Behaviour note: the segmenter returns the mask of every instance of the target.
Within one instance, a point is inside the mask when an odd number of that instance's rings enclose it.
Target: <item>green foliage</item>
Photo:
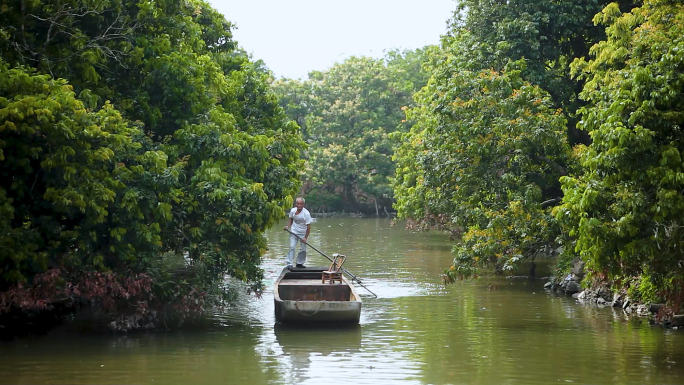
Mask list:
[[[390,181],[394,172],[393,156],[395,144],[390,137],[393,132],[405,132],[409,126],[404,117],[403,108],[411,104],[411,95],[426,83],[426,75],[421,69],[427,49],[403,52],[391,51],[384,60],[365,57],[351,57],[324,72],[312,72],[309,80],[304,82],[285,80],[276,82],[275,86],[281,96],[282,104],[291,118],[297,121],[308,144],[305,186],[309,207],[326,209],[332,206],[352,211],[361,210],[370,211],[374,208],[391,206],[393,196]],[[340,195],[342,202],[331,202],[330,196]]]
[[[452,67],[450,62],[445,61],[433,70],[433,76],[428,85],[416,97],[420,107],[409,110],[408,116],[418,123],[402,138],[403,144],[397,152],[397,175],[394,187],[400,216],[422,222],[423,227],[439,226],[451,230],[466,229],[462,241],[456,248],[454,266],[447,273],[450,279],[474,275],[479,267],[492,262],[499,268],[510,269],[519,261],[534,256],[537,252],[553,248],[558,228],[549,211],[549,204],[560,200],[558,176],[565,173],[569,149],[564,139],[565,119],[551,104],[548,94],[523,80],[524,62],[512,63],[502,74],[489,70],[473,72]]]
[[[498,269],[511,269],[521,260],[557,250],[563,234],[551,211],[564,197],[557,178],[573,172],[576,166],[568,144],[591,142],[585,131],[575,129],[576,109],[586,103],[576,98],[586,79],[571,76],[569,63],[575,58],[588,57],[591,46],[606,35],[602,28],[590,24],[591,19],[608,1],[586,0],[571,2],[551,2],[543,0],[494,2],[475,0],[460,0],[447,34],[443,37],[441,50],[433,53],[429,60],[431,78],[427,86],[417,97],[420,107],[409,111],[408,120],[417,123],[411,133],[403,136],[403,145],[397,152],[396,206],[401,216],[411,220],[409,224],[422,229],[446,229],[454,234],[465,233],[456,248],[454,264],[447,273],[448,278],[473,276],[483,265],[492,264]]]
[[[617,4],[611,4],[594,18],[595,23],[606,24],[607,40],[592,47],[593,60],[576,60],[573,64],[574,73],[587,80],[581,97],[591,104],[580,111],[582,115],[581,125],[592,137],[591,145],[578,148],[577,153],[582,166],[582,173],[562,179],[565,200],[555,215],[570,229],[570,235],[576,238],[575,247],[566,250],[575,253],[585,261],[593,279],[617,281],[628,285],[636,276],[641,282],[632,293],[646,300],[667,299],[681,306],[684,265],[682,221],[684,177],[681,153],[684,149],[684,138],[681,131],[684,124],[683,67],[684,59],[684,7],[677,1],[644,1],[644,6],[623,14]]]
[[[259,266],[265,243],[262,233],[280,219],[299,187],[300,156],[304,145],[294,122],[288,119],[269,86],[270,74],[236,47],[227,20],[203,1],[132,1],[46,0],[5,4],[0,11],[0,47],[8,64],[3,63],[0,96],[1,199],[3,247],[1,289],[25,280],[54,266],[71,272],[79,269],[109,271],[121,275],[144,273],[151,276],[158,307],[208,292],[219,293],[226,273],[259,288],[262,274]],[[182,266],[170,266],[162,256],[168,253],[183,256]]]
[[[87,111],[66,82],[52,80],[48,75],[38,75],[26,68],[9,69],[6,63],[0,62],[0,192],[0,205],[3,209],[0,235],[1,287],[25,281],[27,275],[44,271],[54,258],[69,254],[94,267],[101,264],[101,256],[84,247],[98,236],[91,231],[108,218],[111,203],[124,186],[117,176],[116,165],[135,154],[141,146],[131,140],[138,130],[126,124],[118,112],[108,104],[96,112]]]
[[[582,86],[581,80],[571,78],[569,64],[575,58],[588,56],[590,46],[605,36],[602,29],[591,24],[591,18],[610,1],[603,0],[555,1],[539,0],[516,0],[501,2],[474,0],[459,0],[459,10],[451,21],[452,29],[449,35],[445,37],[445,45],[449,47],[459,63],[459,68],[476,71],[482,69],[502,70],[509,61],[525,59],[528,64],[522,76],[529,82],[539,86],[551,95],[554,105],[563,109],[565,114],[572,115],[579,106],[576,96]]]

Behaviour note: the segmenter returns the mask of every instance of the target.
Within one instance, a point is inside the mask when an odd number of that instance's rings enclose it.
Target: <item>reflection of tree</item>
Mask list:
[[[515,382],[520,383],[547,383],[567,380],[582,383],[635,383],[635,375],[651,378],[647,383],[670,382],[677,377],[672,365],[681,357],[681,349],[676,347],[675,340],[648,327],[646,323],[613,316],[613,310],[578,305],[572,298],[545,294],[539,281],[512,281],[501,278],[484,278],[449,286],[445,295],[395,298],[386,311],[402,315],[395,318],[392,349],[406,352],[409,361],[420,364],[422,373],[421,382],[430,384],[459,383],[481,384]],[[498,290],[488,290],[489,284],[498,285]]]
[[[349,256],[344,266],[362,279],[372,276],[376,277],[388,275],[395,279],[399,276],[409,279],[412,285],[416,284],[423,285],[424,279],[439,282],[439,272],[453,258],[450,252],[452,246],[446,233],[440,232],[430,232],[420,233],[407,231],[403,222],[393,225],[388,219],[366,218],[362,219],[350,218],[319,218],[312,231],[316,237],[317,247],[329,255],[336,252]],[[313,258],[314,264],[326,264],[324,258],[315,254],[310,254]],[[363,288],[357,288],[360,294],[364,294]],[[416,274],[420,274],[421,278],[416,282]]]
[[[57,382],[66,383],[88,383],[203,384],[263,384],[280,382],[279,371],[263,369],[261,356],[253,354],[261,331],[246,327],[234,326],[216,333],[204,330],[169,333],[108,337],[72,332],[54,333],[44,337],[24,341],[20,344],[0,346],[2,383],[16,383],[29,384]]]
[[[380,374],[424,384],[494,384],[507,383],[544,384],[571,380],[577,383],[680,383],[684,369],[670,362],[682,362],[681,334],[648,327],[645,321],[628,319],[621,310],[578,305],[574,299],[545,292],[542,288],[543,280],[514,280],[496,277],[485,277],[444,287],[439,285],[439,272],[452,257],[443,245],[448,245],[448,235],[437,233],[408,233],[401,224],[391,228],[385,219],[322,218],[315,224],[316,246],[326,252],[341,252],[350,256],[348,268],[367,282],[371,290],[380,294],[380,299],[364,298],[361,327],[363,340],[362,347],[347,349],[354,352],[349,365],[363,365],[370,373],[368,379],[379,378]],[[260,338],[260,344],[274,346],[273,357],[264,358],[280,364],[278,373],[295,373],[315,379],[326,364],[340,365],[339,355],[328,350],[326,361],[317,356],[327,345],[344,349],[344,342],[329,342],[324,332],[303,330],[282,334],[277,330],[277,343]],[[308,361],[299,364],[290,363],[296,354]]]

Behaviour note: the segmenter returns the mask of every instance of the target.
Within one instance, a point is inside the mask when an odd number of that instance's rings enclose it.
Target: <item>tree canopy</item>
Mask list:
[[[576,242],[568,251],[581,257],[587,264],[593,280],[609,280],[630,288],[633,298],[652,301],[664,298],[677,305],[682,303],[684,268],[682,264],[682,212],[684,208],[682,161],[684,146],[684,98],[681,91],[684,87],[684,6],[678,2],[654,0],[628,12],[621,10],[617,4],[610,4],[594,18],[594,23],[606,25],[607,39],[593,46],[591,60],[578,59],[573,64],[574,73],[587,81],[581,97],[590,103],[581,110],[581,127],[591,135],[592,144],[576,148],[582,168],[578,174],[561,178],[565,199],[555,214],[569,229]]]
[[[150,276],[154,296],[144,299],[147,308],[159,310],[173,304],[187,311],[190,298],[206,300],[205,293],[221,294],[225,273],[259,288],[263,273],[259,267],[265,244],[262,232],[280,219],[299,186],[301,140],[296,123],[288,119],[269,86],[270,75],[239,49],[231,34],[232,25],[204,1],[157,1],[153,2],[68,0],[64,1],[10,1],[0,11],[0,48],[3,53],[0,86],[0,206],[3,210],[1,244],[11,246],[0,251],[0,290],[5,290],[3,310],[19,305],[21,290],[53,268],[64,280],[54,282],[58,290],[94,277],[87,272],[103,272],[122,282],[129,277]],[[126,306],[135,301],[120,301]]]
[[[455,249],[457,262],[449,272],[450,277],[474,275],[474,266],[493,262],[500,268],[512,268],[516,262],[554,245],[557,227],[549,212],[550,202],[560,201],[558,176],[563,175],[570,149],[565,140],[565,119],[551,104],[549,95],[521,79],[524,62],[511,63],[501,74],[491,70],[477,71],[456,71],[447,64],[435,69],[429,84],[415,97],[421,106],[409,111],[409,117],[417,122],[410,133],[403,135],[403,145],[396,155],[398,164],[395,188],[400,216],[421,220],[423,227],[436,226],[452,230],[465,229],[462,241]]]
[[[571,78],[568,64],[573,57],[587,55],[591,40],[597,41],[602,34],[598,28],[587,29],[593,14],[600,9],[595,1],[584,1],[572,4],[516,1],[499,3],[470,0],[461,2],[451,21],[451,30],[444,36],[441,49],[432,53],[428,72],[431,77],[426,87],[415,96],[418,107],[408,110],[408,119],[417,123],[411,132],[403,136],[401,149],[396,154],[397,178],[394,184],[398,214],[419,228],[441,228],[464,236],[455,249],[456,259],[446,275],[448,280],[474,275],[479,267],[492,263],[499,269],[512,269],[520,261],[558,249],[561,230],[550,210],[561,202],[562,194],[558,178],[569,173],[574,166],[570,153],[570,144],[585,139],[572,128],[578,81]]]
[[[586,262],[589,283],[611,283],[644,301],[665,300],[677,308],[684,302],[683,225],[683,140],[684,6],[675,0],[618,1],[584,0],[569,2],[460,0],[440,47],[388,52],[384,58],[351,57],[323,71],[312,71],[307,80],[274,79],[261,63],[252,61],[232,37],[232,24],[202,0],[138,2],[129,0],[10,0],[0,7],[0,312],[94,303],[114,314],[135,313],[151,320],[158,311],[172,310],[184,318],[225,294],[224,276],[230,275],[259,290],[263,273],[259,267],[266,244],[262,233],[282,217],[297,191],[305,193],[313,210],[380,212],[392,206],[412,227],[446,229],[458,236],[453,265],[446,269],[445,281],[474,276],[486,265],[505,271],[540,255],[561,255],[559,267],[573,258]]]
[[[275,83],[275,87],[289,116],[300,124],[304,138],[308,143],[306,172],[304,178],[304,187],[309,207],[335,211],[360,211],[380,213],[380,207],[391,208],[393,197],[390,179],[394,173],[395,166],[392,157],[397,143],[390,136],[395,132],[405,132],[409,126],[405,119],[403,110],[412,103],[411,95],[425,84],[427,76],[421,68],[429,48],[413,51],[390,51],[383,60],[366,57],[351,57],[323,72],[313,71],[307,81],[282,80]]]
[[[452,29],[432,56],[427,86],[416,95],[417,107],[408,110],[408,119],[416,122],[411,131],[402,136],[402,145],[396,154],[397,176],[394,186],[399,215],[425,228],[444,228],[464,234],[454,248],[454,264],[445,272],[446,281],[473,276],[482,266],[493,265],[498,269],[513,268],[520,260],[561,252],[560,269],[572,259],[584,261],[589,274],[585,284],[610,284],[617,290],[629,289],[631,298],[646,301],[666,300],[676,310],[684,303],[681,236],[682,186],[682,112],[682,4],[670,0],[646,0],[636,6],[630,2],[579,1],[575,2],[514,1],[501,3],[463,0],[452,21]]]

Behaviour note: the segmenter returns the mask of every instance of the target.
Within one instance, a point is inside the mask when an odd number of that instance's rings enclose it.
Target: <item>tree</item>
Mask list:
[[[586,81],[581,97],[590,103],[580,111],[582,116],[581,127],[590,133],[593,142],[576,150],[583,170],[579,174],[562,178],[564,197],[563,204],[556,212],[556,217],[567,226],[576,243],[567,246],[566,251],[582,258],[590,273],[588,279],[630,287],[632,298],[650,301],[666,298],[678,311],[684,297],[682,254],[682,225],[681,213],[684,209],[682,161],[684,138],[681,131],[684,123],[684,98],[681,92],[684,82],[683,68],[684,58],[684,7],[677,1],[646,0],[642,7],[623,13],[617,4],[610,4],[594,18],[594,23],[606,25],[607,39],[592,47],[593,60],[577,60],[572,64],[575,73]]]
[[[109,105],[95,112],[86,110],[65,80],[52,80],[49,75],[37,75],[33,70],[24,68],[10,69],[6,63],[0,62],[0,130],[0,180],[0,205],[3,209],[0,237],[2,269],[0,273],[1,289],[26,281],[27,277],[47,270],[57,255],[76,254],[96,265],[102,265],[102,256],[84,247],[92,241],[94,228],[107,220],[111,204],[125,187],[118,177],[117,165],[127,163],[136,156],[141,146],[132,139],[140,134],[138,127],[128,125],[118,112]]]
[[[465,234],[455,248],[456,258],[447,278],[475,275],[478,267],[491,262],[498,268],[514,268],[515,262],[557,249],[562,232],[550,210],[561,203],[562,191],[556,178],[573,172],[576,162],[569,154],[569,145],[591,141],[584,131],[574,128],[577,120],[575,110],[583,104],[577,97],[585,79],[571,77],[569,64],[575,57],[588,57],[590,47],[604,36],[602,29],[591,24],[591,17],[608,2],[598,0],[584,0],[576,2],[518,1],[497,2],[474,0],[461,0],[450,23],[451,28],[442,40],[441,51],[434,53],[429,60],[431,77],[427,87],[418,97],[420,107],[409,111],[409,120],[415,121],[417,129],[403,137],[403,144],[396,157],[398,165],[395,193],[399,215],[410,220],[408,224],[423,229],[438,228]],[[477,106],[483,114],[470,116],[466,106]],[[499,118],[515,122],[508,133]],[[524,163],[505,150],[528,158]],[[565,137],[557,136],[559,128],[565,130]],[[527,100],[518,99],[519,94],[530,96]],[[505,164],[510,159],[518,159],[510,164]],[[419,167],[413,165],[420,158]]]
[[[45,83],[23,92],[10,87],[0,95],[7,104],[4,126],[25,127],[20,135],[5,129],[0,139],[8,143],[0,169],[13,178],[5,188],[4,211],[14,214],[13,222],[4,222],[16,247],[34,255],[37,263],[15,264],[12,275],[0,284],[1,288],[41,281],[51,267],[57,268],[75,284],[95,273],[111,274],[120,281],[143,274],[151,278],[155,310],[174,306],[183,314],[192,302],[198,312],[212,297],[205,293],[221,294],[226,273],[259,289],[263,273],[259,267],[265,244],[262,232],[280,219],[299,186],[300,150],[303,144],[295,123],[288,119],[268,85],[270,74],[237,48],[230,31],[231,24],[203,1],[171,1],[139,2],[124,0],[94,2],[87,0],[55,1],[14,1],[0,11],[0,46],[8,62],[4,72],[29,76],[25,83]],[[36,134],[50,124],[67,125],[70,133],[48,145],[50,137]],[[68,179],[48,178],[50,167],[68,167],[76,170],[75,186]],[[32,215],[41,210],[50,221],[31,227]],[[44,200],[28,200],[15,186],[28,186],[30,192]],[[30,106],[32,102],[46,99],[48,113]],[[32,113],[14,113],[15,104],[28,104]],[[41,161],[41,157],[57,156],[61,163],[56,166]],[[20,238],[27,225],[34,231],[34,238]],[[63,233],[58,249],[48,241]],[[41,114],[60,117],[49,121],[30,114]],[[86,150],[88,145],[98,152],[94,161]],[[48,104],[52,99],[65,100],[69,104]],[[31,244],[37,238],[47,239],[46,244]],[[10,146],[24,149],[13,153]]]
[[[394,172],[394,164],[392,160],[395,144],[391,138],[392,132],[405,132],[408,126],[404,118],[403,108],[411,103],[411,95],[425,83],[426,75],[421,72],[421,66],[427,49],[412,51],[391,51],[384,60],[365,57],[351,57],[324,72],[312,72],[307,82],[283,81],[276,83],[290,117],[298,121],[308,144],[305,184],[309,207],[330,207],[334,210],[369,211],[380,215],[380,207],[391,207],[393,196],[389,181]]]
[[[486,69],[501,71],[509,61],[526,60],[527,66],[522,78],[550,93],[554,106],[562,109],[569,122],[568,133],[571,143],[588,143],[587,134],[575,129],[575,111],[583,104],[576,96],[582,90],[583,80],[571,77],[569,63],[575,58],[588,58],[590,47],[606,36],[601,28],[591,23],[592,17],[610,2],[605,0],[557,1],[535,0],[517,0],[502,2],[475,0],[460,0],[458,9],[451,21],[452,28],[445,38],[445,44],[460,63],[459,68],[475,71]],[[626,8],[632,1],[620,1]]]
[[[554,249],[558,228],[550,213],[551,203],[560,201],[558,177],[565,174],[569,148],[564,139],[565,119],[553,106],[548,94],[523,80],[524,61],[512,63],[501,73],[489,70],[474,72],[453,68],[447,63],[435,68],[429,84],[415,96],[420,106],[409,110],[408,116],[417,122],[410,132],[403,135],[401,148],[397,151],[397,176],[394,184],[399,216],[421,221],[424,226],[438,226],[454,231],[465,229],[460,245],[454,247],[455,256],[454,264],[447,272],[447,280],[473,276],[479,267],[491,263],[499,269],[512,269],[519,261],[533,257],[540,251]]]

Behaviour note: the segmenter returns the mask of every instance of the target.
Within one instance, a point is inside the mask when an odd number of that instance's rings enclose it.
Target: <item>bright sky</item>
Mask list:
[[[440,36],[446,32],[446,22],[451,16],[456,6],[455,0],[208,0],[208,2],[238,28],[233,31],[235,39],[242,48],[251,54],[254,60],[260,59],[279,77],[306,79],[310,70],[325,70],[351,56],[369,56],[377,58],[383,57],[385,52],[394,49],[414,49],[433,44],[438,44]]]

